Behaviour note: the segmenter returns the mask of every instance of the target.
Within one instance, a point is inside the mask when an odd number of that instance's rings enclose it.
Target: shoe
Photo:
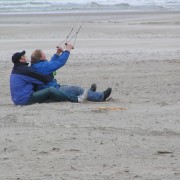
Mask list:
[[[94,92],[95,92],[97,88],[96,84],[92,84],[90,90]]]
[[[78,102],[81,103],[85,102],[87,100],[88,90],[86,88],[82,94],[78,96]]]
[[[106,88],[108,89],[103,92],[104,94],[104,101],[110,96],[112,89],[113,88]]]

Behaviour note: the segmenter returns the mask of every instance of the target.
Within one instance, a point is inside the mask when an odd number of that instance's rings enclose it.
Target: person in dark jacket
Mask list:
[[[77,96],[74,96],[69,94],[65,92],[60,91],[53,87],[51,87],[35,92],[34,87],[35,89],[35,85],[42,85],[47,83],[54,79],[52,74],[47,75],[43,75],[36,72],[30,67],[28,65],[25,54],[25,51],[21,51],[23,52],[18,52],[13,55],[12,57],[12,61],[14,64],[10,77],[10,88],[12,101],[13,101],[15,105],[26,105],[36,103],[51,102],[49,101],[58,102],[63,101],[80,102],[84,102],[84,101],[87,97],[87,91],[84,91],[81,95]]]
[[[41,50],[36,50],[32,53],[31,58],[31,67],[37,72],[45,75],[52,74],[52,73],[60,68],[65,65],[69,57],[70,53],[70,51],[68,51],[74,47],[70,44],[66,44],[66,49],[64,52],[62,48],[58,47],[57,50],[56,54],[53,55],[50,61],[47,60],[45,55],[43,51]],[[61,85],[57,83],[56,79],[55,78],[48,83],[44,84],[40,84],[38,85],[38,89],[43,89],[49,87],[53,87],[65,93],[68,93],[72,95],[77,96],[83,93],[85,89],[79,86]],[[108,89],[103,92],[96,92],[96,84],[92,84],[90,89],[88,91],[87,100],[96,102],[100,102],[104,101],[110,96],[112,88],[106,88]]]

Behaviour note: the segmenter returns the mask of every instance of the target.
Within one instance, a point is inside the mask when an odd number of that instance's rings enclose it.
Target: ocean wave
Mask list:
[[[96,10],[96,11],[101,10],[111,11],[116,10],[120,11],[123,10],[148,10],[165,9],[169,9],[180,10],[180,0],[147,0],[125,0],[127,1],[121,0],[75,0],[77,1],[71,0],[30,0],[32,1],[24,0],[19,1],[13,0],[0,0],[0,13],[12,12],[16,13],[17,12],[40,12],[59,12],[59,10],[63,11],[72,10],[77,10],[82,11],[89,10],[87,11],[93,10],[91,11]]]

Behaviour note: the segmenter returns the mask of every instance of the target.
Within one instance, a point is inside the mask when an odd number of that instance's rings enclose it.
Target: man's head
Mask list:
[[[42,50],[38,50],[40,49],[36,50],[32,53],[31,58],[31,62],[32,64],[40,60],[46,60],[46,57]]]
[[[13,63],[17,63],[21,62],[26,63],[27,61],[25,55],[26,52],[24,51],[20,52],[16,52],[14,55],[13,53],[12,60]]]

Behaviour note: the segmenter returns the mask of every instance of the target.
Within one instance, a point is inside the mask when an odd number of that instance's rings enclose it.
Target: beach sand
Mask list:
[[[0,96],[0,180],[6,180],[122,180],[126,179],[159,180],[180,179],[180,74],[180,12],[140,12],[125,12],[123,13],[99,13],[71,14],[29,15],[1,15],[0,22]],[[9,78],[13,65],[11,61],[12,54],[18,51],[26,50],[29,60],[33,49],[43,49],[49,59],[56,50],[56,46],[66,37],[73,25],[76,30],[79,26],[83,20],[83,26],[78,36],[75,47],[66,65],[57,72],[56,79],[62,84],[79,85],[88,89],[92,83],[96,83],[99,91],[103,91],[108,87],[112,87],[113,91],[109,101],[100,103],[88,102],[84,104],[65,102],[61,103],[37,104],[22,107],[13,105],[10,95],[9,84]],[[112,108],[124,108],[127,110],[114,109]]]

